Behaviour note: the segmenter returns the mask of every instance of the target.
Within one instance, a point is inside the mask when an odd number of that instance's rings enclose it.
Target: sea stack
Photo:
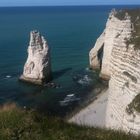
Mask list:
[[[27,82],[29,82],[35,84],[42,85],[50,81],[52,77],[51,70],[50,50],[48,46],[47,42],[43,36],[37,31],[31,31],[30,34],[30,40],[28,50],[28,57],[26,62],[24,66],[23,74],[21,75],[20,80]]]

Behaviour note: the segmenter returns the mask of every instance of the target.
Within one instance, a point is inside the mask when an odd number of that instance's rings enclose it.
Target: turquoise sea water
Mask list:
[[[105,24],[109,13],[112,8],[118,8],[127,7],[131,8],[140,6],[90,6],[80,7],[74,6],[76,7],[22,7],[4,8],[0,8],[0,103],[11,102],[17,102],[19,105],[35,107],[39,105],[53,112],[58,112],[59,101],[64,99],[65,95],[74,93],[78,97],[83,97],[89,92],[96,82],[96,76],[91,72],[87,70],[89,64],[88,55],[90,50],[93,46],[97,38],[101,33],[105,27]],[[62,88],[60,89],[50,89],[43,87],[34,86],[29,84],[19,82],[18,78],[22,73],[23,67],[27,57],[27,50],[29,39],[29,31],[36,29],[40,31],[42,35],[46,38],[51,49],[52,65],[53,74],[54,78],[53,82],[60,84]],[[83,83],[80,82],[86,74],[90,80],[90,82],[86,81],[82,81]],[[72,79],[76,76],[79,78],[75,80]]]

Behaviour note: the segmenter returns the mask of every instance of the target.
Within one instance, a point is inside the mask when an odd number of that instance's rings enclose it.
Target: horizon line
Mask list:
[[[4,7],[2,8],[11,7],[63,7],[67,6],[65,7],[78,6],[132,6],[130,5],[135,6],[140,6],[140,4],[98,4],[94,5],[17,5],[13,6],[15,5],[11,6],[0,6],[0,8]]]

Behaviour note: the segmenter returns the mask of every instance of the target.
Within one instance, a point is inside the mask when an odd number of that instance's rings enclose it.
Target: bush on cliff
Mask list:
[[[126,110],[128,113],[129,114],[131,114],[135,111],[139,113],[140,113],[140,94],[138,94],[128,106]]]

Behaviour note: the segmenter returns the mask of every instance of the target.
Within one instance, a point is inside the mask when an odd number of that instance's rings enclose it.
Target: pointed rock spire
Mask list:
[[[42,37],[38,31],[31,31],[30,36],[30,40],[28,50],[28,57],[26,62],[24,66],[23,74],[21,75],[20,80],[21,80],[41,85],[42,84],[50,81],[52,76],[51,75],[51,67],[50,54],[50,50],[48,46],[47,42],[43,36]]]

